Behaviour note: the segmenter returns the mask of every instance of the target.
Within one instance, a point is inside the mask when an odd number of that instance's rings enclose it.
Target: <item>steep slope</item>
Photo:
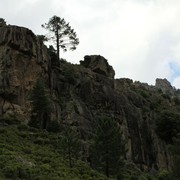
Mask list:
[[[165,168],[171,169],[172,164],[166,145],[166,143],[159,139],[156,133],[156,120],[161,111],[168,109],[174,110],[175,106],[171,100],[167,98],[163,92],[158,88],[137,82],[134,82],[129,79],[115,79],[105,76],[105,72],[100,74],[94,72],[89,68],[65,63],[61,65],[62,70],[61,77],[56,76],[54,82],[58,82],[60,84],[54,86],[55,92],[61,98],[60,103],[62,103],[61,110],[60,122],[69,122],[73,125],[79,127],[83,138],[86,140],[90,137],[88,136],[93,133],[94,120],[99,116],[106,116],[115,119],[121,126],[124,136],[127,141],[127,147],[128,151],[126,157],[128,160],[133,162],[142,170],[160,169]],[[68,81],[67,78],[67,71],[71,73]],[[104,61],[106,63],[105,58]],[[97,60],[98,62],[98,55]]]
[[[37,79],[40,77],[47,79],[47,75],[48,67],[49,57],[47,53],[47,49],[45,47],[32,32],[31,30],[22,27],[12,26],[2,26],[0,29],[0,94],[1,98],[0,103],[0,114],[5,116],[8,114],[12,116],[18,116],[18,118],[25,120],[29,120],[30,105],[28,100],[30,93],[29,93]]]
[[[108,180],[105,176],[91,169],[88,165],[81,161],[74,161],[75,165],[70,169],[67,159],[61,151],[61,148],[57,148],[58,144],[57,139],[59,135],[42,131],[27,127],[29,126],[20,125],[17,126],[0,127],[0,179],[24,179],[33,180],[35,179],[42,180],[46,179],[51,180],[67,180],[74,179],[78,180],[82,179],[97,180]]]
[[[164,80],[157,81],[157,86],[151,86],[138,82],[134,82],[129,79],[114,79],[114,70],[102,56],[85,56],[84,61],[81,61],[80,65],[74,65],[64,61],[58,62],[54,56],[49,56],[47,49],[39,39],[29,30],[25,28],[14,26],[5,26],[0,28],[0,113],[1,119],[0,123],[4,122],[6,118],[14,118],[26,123],[30,120],[31,112],[31,103],[30,99],[32,89],[37,80],[40,78],[46,83],[47,91],[51,100],[51,111],[49,125],[52,120],[56,120],[60,125],[66,123],[77,128],[81,135],[83,150],[82,159],[89,160],[89,142],[94,132],[94,123],[98,116],[105,116],[115,119],[120,125],[123,132],[124,138],[127,142],[127,147],[126,160],[135,163],[140,170],[151,171],[157,171],[164,168],[171,169],[172,165],[170,156],[166,146],[166,142],[161,140],[157,135],[156,130],[156,122],[162,111],[167,110],[179,113],[178,105],[175,103],[174,98],[179,98],[179,92],[168,86],[172,92],[165,91],[163,84]]]

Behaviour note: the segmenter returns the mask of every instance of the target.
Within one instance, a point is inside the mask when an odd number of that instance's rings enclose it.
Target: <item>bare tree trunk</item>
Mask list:
[[[55,35],[56,33],[56,40],[57,54],[58,60],[60,60],[60,53],[59,48],[60,50],[59,43],[59,32],[57,27],[56,31]]]

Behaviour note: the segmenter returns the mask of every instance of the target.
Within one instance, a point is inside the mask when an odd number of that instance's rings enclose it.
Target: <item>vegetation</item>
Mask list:
[[[159,180],[165,177],[169,177],[168,171],[163,170],[158,176],[153,176],[149,174],[143,173],[132,163],[125,162],[123,166],[118,173],[118,178],[112,177],[108,178],[99,172],[91,168],[87,163],[77,159],[73,154],[72,158],[73,166],[69,166],[68,152],[66,147],[64,145],[64,140],[66,138],[64,133],[51,133],[44,130],[37,129],[23,124],[15,124],[7,126],[1,126],[0,129],[0,179],[14,179],[45,180],[43,179],[52,180],[70,180],[68,179],[77,180],[130,180],[134,179],[141,180]],[[172,180],[167,178],[164,180]],[[115,161],[112,163],[116,163]]]
[[[68,179],[79,180],[83,179],[92,180],[96,179],[99,180],[105,180],[106,178],[101,174],[91,169],[88,165],[83,162],[79,160],[73,159],[75,165],[71,168],[69,167],[69,163],[62,153],[63,149],[61,148],[64,147],[60,144],[62,137],[60,134],[50,133],[24,125],[14,125],[12,126],[8,126],[0,127],[0,179],[23,179],[36,180],[34,179],[42,180],[47,179],[51,180],[55,179],[70,180]]]
[[[50,107],[49,102],[47,95],[45,91],[45,87],[43,82],[42,80],[38,80],[32,92],[32,112],[31,121],[29,122],[29,126],[30,125],[37,128],[47,129],[49,119],[50,119],[49,115],[50,111]]]
[[[0,27],[7,25],[6,24],[6,23],[5,19],[1,18],[0,19]]]
[[[73,161],[74,158],[78,159],[80,150],[80,138],[78,132],[69,125],[65,125],[64,128],[63,133],[62,131],[63,135],[62,142],[61,141],[63,148],[64,154],[67,158],[69,162],[69,167],[72,168],[74,166]]]
[[[139,83],[134,83],[130,80],[123,82],[117,81],[114,85],[114,80],[94,73],[80,66],[61,61],[61,68],[60,65],[59,56],[53,46],[49,46],[48,51],[51,58],[48,71],[45,70],[51,81],[51,87],[46,87],[42,80],[38,80],[33,89],[31,98],[32,106],[31,119],[28,125],[21,124],[24,118],[18,103],[21,91],[5,87],[0,89],[0,95],[2,103],[0,122],[0,179],[74,179],[88,180],[92,179],[143,180],[177,180],[180,176],[180,112],[180,93],[176,91],[171,94],[165,93],[161,90]],[[44,27],[54,33],[53,39],[56,40],[58,53],[60,48],[67,50],[66,43],[67,37],[71,36],[69,43],[72,45],[72,50],[77,44],[71,43],[73,39],[73,31],[64,20],[55,16]],[[172,155],[173,163],[172,172],[158,167],[162,167],[161,161],[171,166],[171,162],[166,158]],[[129,138],[127,144],[129,151],[125,160],[126,149],[125,146],[125,138]],[[45,41],[46,36],[39,36],[40,41]],[[51,88],[51,97],[48,97],[48,88]],[[120,126],[122,125],[123,131],[127,134],[122,134]],[[166,144],[169,148],[171,154],[167,152]],[[105,116],[97,116],[102,113]],[[129,157],[133,162],[128,161]]]
[[[174,112],[167,110],[165,110],[160,113],[158,118],[156,122],[157,128],[156,130],[159,137],[168,143],[172,144],[173,142],[173,138],[176,137],[177,137],[177,133],[180,133],[180,114],[176,113],[172,113]]]
[[[51,40],[56,43],[57,56],[59,60],[60,58],[60,48],[61,48],[65,51],[69,50],[67,49],[74,50],[75,50],[77,45],[79,44],[79,39],[78,39],[76,34],[69,24],[70,23],[66,23],[64,19],[57,16],[53,16],[53,17],[49,19],[48,23],[43,24],[42,27],[46,29],[52,33],[53,33],[53,35],[49,37],[46,37],[50,40]]]
[[[37,37],[41,42],[45,42],[48,41],[47,37],[44,35],[37,35]]]
[[[122,133],[121,132],[120,127],[115,120],[112,119],[107,117],[101,117],[97,120],[96,125],[96,130],[94,139],[94,143],[92,149],[92,165],[95,169],[99,170],[104,173],[107,177],[110,177],[110,175],[117,177],[120,170],[123,166],[123,160],[125,153],[125,142],[122,137]]]
[[[180,176],[180,134],[178,134],[176,138],[173,139],[173,145],[170,146],[170,150],[172,154],[173,158],[173,164],[174,162],[173,167],[173,171],[174,179],[176,180],[176,179],[178,180]]]

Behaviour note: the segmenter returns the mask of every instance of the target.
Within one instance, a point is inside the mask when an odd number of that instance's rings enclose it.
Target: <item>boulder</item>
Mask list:
[[[170,83],[167,79],[161,79],[157,78],[156,81],[155,87],[161,90],[163,90],[161,91],[165,94],[173,95],[174,94],[174,90]]]
[[[80,61],[80,64],[85,67],[91,69],[92,71],[100,74],[110,78],[114,78],[115,74],[115,72],[112,66],[109,65],[107,60],[103,57],[99,55],[94,55],[88,56],[88,55],[84,57],[84,61]]]

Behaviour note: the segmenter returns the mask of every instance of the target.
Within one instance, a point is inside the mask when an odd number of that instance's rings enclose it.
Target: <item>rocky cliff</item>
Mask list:
[[[35,83],[38,78],[42,77],[46,79],[47,77],[49,57],[47,53],[47,49],[38,39],[31,30],[22,27],[12,26],[2,26],[0,29],[0,115],[4,116],[8,115],[15,116],[24,120],[29,120],[30,107],[29,98],[30,92]]]
[[[126,159],[134,163],[143,170],[157,170],[163,168],[171,169],[171,160],[165,143],[156,135],[156,120],[160,112],[164,109],[173,109],[175,105],[172,99],[164,96],[164,92],[159,89],[159,85],[154,87],[127,79],[114,79],[114,70],[108,63],[106,59],[101,56],[86,56],[80,65],[73,65],[64,61],[58,62],[49,55],[46,48],[31,31],[23,27],[11,26],[0,27],[0,113],[1,119],[5,116],[16,116],[22,121],[26,122],[30,119],[31,107],[30,97],[32,89],[37,79],[42,78],[47,86],[47,91],[51,98],[51,120],[56,119],[60,124],[65,122],[77,127],[81,135],[82,140],[84,143],[84,158],[88,158],[88,140],[93,132],[94,121],[97,117],[103,115],[115,119],[120,125],[127,143],[127,150]]]

